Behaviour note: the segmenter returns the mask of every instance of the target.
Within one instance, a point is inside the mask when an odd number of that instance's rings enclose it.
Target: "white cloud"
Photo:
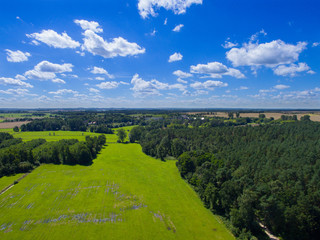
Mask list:
[[[172,31],[176,32],[180,32],[180,30],[183,29],[181,28],[185,26],[182,24],[178,24],[180,25],[175,26],[173,30]]]
[[[180,78],[186,78],[194,76],[193,75],[189,73],[184,72],[180,70],[177,70],[173,72],[173,74]]]
[[[167,17],[164,22],[164,25],[167,25],[167,19],[168,21]]]
[[[8,49],[4,50],[7,52],[7,60],[10,62],[19,62],[28,61],[28,57],[32,56],[31,55],[31,54],[27,52],[23,52],[19,50],[15,51],[12,51]]]
[[[241,86],[236,90],[248,90],[249,88],[245,86]]]
[[[272,88],[279,90],[283,90],[289,88],[290,88],[290,86],[281,84],[277,85],[276,85]]]
[[[172,54],[169,58],[168,62],[171,62],[169,63],[182,60],[183,56],[181,53],[176,53]]]
[[[187,81],[186,81],[180,78],[178,78],[177,81],[181,83],[186,84],[189,82]]]
[[[23,87],[32,88],[34,87],[30,84],[20,80],[21,79],[18,79],[10,78],[0,77],[0,85],[4,85],[7,86],[7,85],[12,86],[16,86]]]
[[[80,42],[75,41],[66,33],[58,34],[58,33],[54,31],[49,29],[50,30],[44,30],[43,29],[41,33],[34,33],[25,35],[29,38],[32,38],[36,40],[44,43],[51,47],[58,48],[75,48],[80,46]]]
[[[206,64],[199,64],[195,66],[193,64],[190,68],[190,72],[192,73],[203,74],[207,74],[211,76],[209,77],[216,78],[221,78],[223,74],[224,75],[227,75],[238,78],[245,78],[245,76],[238,70],[233,68],[229,68],[223,64],[219,62],[210,62]]]
[[[40,72],[36,70],[30,70],[26,72],[25,71],[25,76],[30,79],[42,80],[46,80],[53,79],[56,77],[56,74],[51,72]]]
[[[95,85],[101,89],[112,89],[117,88],[120,84],[119,82],[111,81],[109,82],[102,82],[102,83]]]
[[[291,64],[287,66],[285,65],[281,65],[274,69],[273,70],[276,75],[281,76],[288,76],[292,77],[296,76],[298,72],[300,72],[311,71],[309,73],[311,74],[315,72],[309,70],[311,69],[310,68],[306,63],[300,63],[296,64]]]
[[[316,47],[320,45],[320,42],[314,42],[312,45],[312,47]]]
[[[74,20],[74,22],[78,25],[84,30],[90,30],[94,32],[99,33],[103,32],[103,30],[100,26],[98,22],[92,21],[88,22],[90,21],[84,20]]]
[[[70,89],[61,89],[59,90],[55,91],[57,92],[49,92],[49,94],[59,95],[68,94],[78,94],[78,92]]]
[[[24,75],[28,78],[31,79],[43,80],[47,80],[56,78],[56,73],[71,72],[72,72],[73,65],[68,63],[62,64],[56,64],[46,61],[42,61],[33,68],[35,69],[27,71]]]
[[[28,79],[24,76],[19,74],[18,74],[15,76],[16,79],[24,81]]]
[[[109,78],[114,78],[114,77],[113,75],[108,73],[108,71],[103,68],[97,67],[95,65],[91,71],[91,73],[96,74],[100,74],[105,75]]]
[[[34,69],[41,72],[48,72],[59,73],[68,72],[72,72],[73,65],[68,63],[62,64],[57,64],[46,61],[43,61],[36,65]]]
[[[249,42],[250,43],[245,44],[240,48],[233,48],[226,53],[227,59],[231,61],[234,66],[261,66],[274,67],[278,65],[285,64],[290,64],[298,60],[300,53],[306,48],[307,42],[298,42],[297,45],[288,44],[280,40],[276,40],[271,42],[262,44]]]
[[[100,81],[104,81],[106,79],[103,77],[96,77],[95,79]]]
[[[138,5],[139,14],[140,14],[143,19],[147,18],[150,15],[154,17],[158,14],[154,11],[162,7],[166,9],[167,10],[171,10],[176,14],[183,14],[185,13],[187,8],[191,6],[193,4],[202,4],[202,0],[139,0]]]
[[[0,90],[0,93],[12,95],[19,95],[17,96],[26,95],[30,95],[29,92],[29,90],[27,89],[23,89],[20,88],[16,89],[12,89],[4,90]],[[35,94],[30,94],[33,95]]]
[[[198,81],[191,84],[190,83],[190,87],[194,88],[195,89],[204,89],[213,90],[218,87],[226,87],[229,85],[226,83],[222,83],[224,82],[218,81],[209,80],[205,82],[198,82]]]
[[[220,45],[224,48],[227,49],[232,48],[238,46],[238,43],[233,43],[227,40],[226,40],[224,44]]]
[[[155,36],[157,31],[154,29],[149,35],[151,36]]]
[[[77,51],[75,52],[81,56],[85,56],[85,53],[80,51]]]
[[[138,74],[135,74],[131,80],[131,84],[133,84],[133,88],[132,89],[134,92],[134,96],[141,97],[145,97],[151,95],[161,95],[159,91],[160,90],[166,90],[177,89],[181,91],[185,91],[186,87],[185,85],[181,84],[172,84],[172,85],[158,81],[154,79],[150,81],[146,81],[141,78],[140,78]]]
[[[100,93],[100,90],[93,88],[89,88],[89,90],[88,88],[89,92],[96,93]]]
[[[126,56],[132,56],[145,53],[145,49],[139,46],[138,44],[129,42],[125,39],[121,37],[115,38],[110,42],[105,41],[102,37],[98,35],[94,32],[90,30],[87,30],[83,33],[84,37],[84,42],[80,49],[85,50],[93,54],[93,55],[97,55],[101,56],[105,58],[113,58],[119,56],[125,57]]]
[[[53,79],[52,78],[52,82],[62,84],[66,84],[66,82],[64,80],[57,78]]]

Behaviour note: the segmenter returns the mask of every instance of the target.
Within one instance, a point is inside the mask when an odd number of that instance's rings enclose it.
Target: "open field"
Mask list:
[[[268,118],[272,117],[276,120],[281,118],[281,115],[286,115],[288,116],[297,115],[297,118],[300,120],[301,117],[305,115],[310,115],[310,119],[313,121],[317,121],[320,122],[320,112],[302,112],[304,113],[298,112],[291,112],[285,111],[287,112],[264,112],[265,116]],[[207,114],[207,112],[188,112],[187,114],[191,115],[200,114],[204,114],[205,116],[212,117],[223,117],[228,118],[228,112],[212,112],[215,114]],[[258,118],[259,117],[259,113],[240,113],[240,117],[254,117]]]
[[[38,131],[36,132],[8,132],[11,134],[16,138],[22,138],[23,141],[29,141],[33,139],[36,139],[41,138],[46,140],[47,141],[56,141],[64,139],[77,139],[80,141],[84,141],[86,136],[98,136],[102,134],[88,132],[72,131]],[[111,135],[106,135],[108,139],[108,136],[112,136],[113,140],[114,136],[110,134]]]
[[[217,217],[204,207],[200,200],[190,186],[182,180],[175,165],[175,161],[161,162],[142,153],[140,145],[136,144],[110,144],[101,153],[91,166],[43,165],[36,169],[18,184],[0,196],[0,239],[159,239],[234,239]]]
[[[11,176],[8,177],[6,176],[0,178],[0,191],[2,190],[11,184],[13,184],[15,180],[16,180],[23,176],[25,174],[23,173],[19,174],[18,174]]]

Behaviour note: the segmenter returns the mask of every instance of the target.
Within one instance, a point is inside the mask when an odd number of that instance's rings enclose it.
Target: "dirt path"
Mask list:
[[[260,227],[261,227],[266,234],[267,234],[270,239],[271,240],[279,240],[281,239],[277,237],[270,232],[267,228],[267,227],[263,225],[263,224],[259,222]]]
[[[3,189],[3,190],[0,191],[0,195],[4,194],[5,192],[12,188],[15,184],[13,183],[11,184]],[[16,185],[18,183],[30,173],[27,173],[25,174],[21,177],[18,179],[14,181],[17,182]]]

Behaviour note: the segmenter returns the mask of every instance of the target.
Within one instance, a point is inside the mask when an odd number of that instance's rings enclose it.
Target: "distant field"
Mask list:
[[[31,121],[23,121],[19,122],[0,122],[0,129],[5,129],[14,128],[16,126],[20,127],[21,125],[29,123]]]
[[[29,141],[33,139],[43,138],[47,141],[57,141],[63,139],[77,139],[80,141],[84,141],[86,136],[98,136],[102,134],[86,132],[72,131],[40,131],[38,132],[8,132],[11,134],[16,138],[22,138],[23,141]],[[110,135],[113,140],[114,136]]]
[[[142,153],[140,145],[136,144],[110,144],[101,153],[91,166],[43,165],[35,170],[14,187],[0,196],[0,239],[123,239],[127,240],[134,239],[156,239],[234,239],[217,217],[204,207],[197,195],[187,183],[181,179],[174,161],[161,162]]]
[[[276,120],[281,118],[281,115],[286,115],[288,116],[297,115],[297,118],[300,120],[301,117],[305,115],[310,115],[310,119],[313,121],[319,121],[320,123],[320,112],[309,113],[307,112],[303,113],[299,112],[300,113],[290,112],[266,112],[262,114],[265,114],[267,118],[273,117]],[[197,114],[205,114],[205,116],[212,117],[223,117],[228,118],[228,112],[214,112],[214,114],[206,114],[206,112],[190,112],[186,114],[188,114],[192,115]],[[259,113],[240,113],[240,117],[254,117],[258,118],[259,117]]]

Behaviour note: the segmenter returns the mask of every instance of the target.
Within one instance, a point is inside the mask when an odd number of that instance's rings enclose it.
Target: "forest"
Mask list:
[[[191,184],[204,203],[212,212],[224,216],[232,225],[232,232],[241,239],[249,239],[253,236],[259,237],[261,233],[259,224],[263,224],[273,233],[285,239],[317,239],[320,235],[320,128],[320,123],[312,122],[307,119],[302,119],[303,121],[281,124],[271,124],[254,127],[223,126],[219,127],[198,127],[163,128],[139,127],[133,128],[130,134],[131,141],[139,141],[144,152],[149,155],[164,160],[169,156],[173,156],[178,159],[177,166],[182,177]]]
[[[0,132],[0,177],[7,176],[18,173],[24,173],[29,171],[43,163],[63,164],[72,165],[78,164],[83,165],[90,165],[101,149],[106,141],[105,135],[101,135],[98,137],[94,137],[86,136],[85,142],[74,139],[66,140],[62,140],[55,142],[47,142],[43,139],[36,139],[23,143],[21,139],[16,139],[8,133],[4,133]]]

